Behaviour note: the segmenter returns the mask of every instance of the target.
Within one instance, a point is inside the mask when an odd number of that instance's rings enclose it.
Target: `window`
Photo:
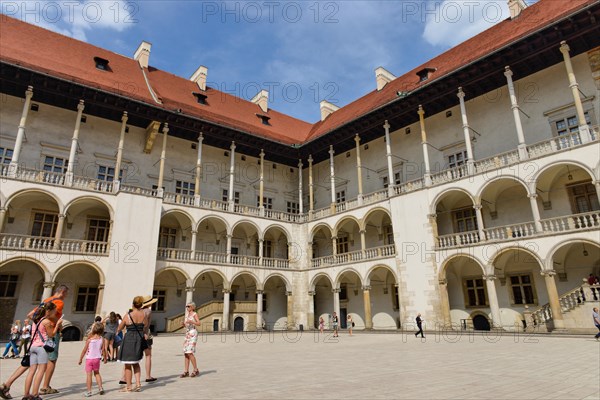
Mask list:
[[[59,173],[65,173],[67,169],[68,164],[68,160],[59,157],[49,156],[45,156],[44,159],[43,170],[45,171]]]
[[[164,227],[160,227],[159,247],[164,248],[175,248],[176,241],[177,229],[175,228]]]
[[[342,203],[346,201],[345,190],[340,190],[342,191],[336,192],[336,203]]]
[[[477,230],[478,228],[475,209],[469,207],[462,209],[453,211],[453,216],[455,224],[455,233],[466,232]]]
[[[9,164],[12,160],[13,153],[13,149],[3,148],[5,147],[0,147],[0,164]]]
[[[345,237],[338,237],[337,242],[337,254],[341,254],[348,253],[349,249],[349,245],[348,236],[343,236]]]
[[[401,178],[401,174],[400,172],[396,172],[395,174],[394,172],[394,184],[395,186],[400,185],[402,181]],[[383,178],[382,176],[383,186],[384,188],[388,188],[389,184],[389,180],[388,176],[384,176]]]
[[[227,189],[223,189],[222,192],[222,201],[227,202],[229,201],[228,195],[228,191]],[[236,192],[238,191],[234,192],[234,199],[233,199],[235,204],[239,204],[240,202],[240,192]]]
[[[557,136],[565,136],[579,131],[579,124],[578,119],[576,115],[573,115],[554,121]],[[560,138],[559,144],[560,148],[566,148],[570,147],[570,143],[569,138]],[[589,112],[585,112],[584,115],[586,120],[586,124],[591,125],[591,120]],[[580,139],[576,134],[572,139],[575,144],[580,144]]]
[[[78,287],[77,295],[75,307],[75,311],[80,312],[95,312],[98,292],[98,287]]]
[[[195,183],[184,181],[177,180],[176,185],[175,192],[178,194],[188,195],[193,196],[195,193]]]
[[[154,311],[164,312],[165,311],[166,303],[166,290],[153,290],[153,298],[156,298],[157,300],[158,301],[151,305],[151,310]]]
[[[384,239],[384,243],[385,245],[389,245],[394,244],[393,227],[390,225],[388,225],[383,227]]]
[[[97,69],[105,71],[109,71],[110,70],[108,66],[109,62],[108,60],[98,57],[94,57],[95,65]]]
[[[10,298],[15,297],[18,280],[18,275],[14,274],[2,274],[0,277],[0,298],[4,298],[8,297]]]
[[[264,240],[263,243],[263,257],[270,258],[274,257],[273,256],[272,245],[272,241],[270,240]]]
[[[466,163],[468,156],[467,157],[467,152],[466,150],[462,150],[462,151],[448,155],[448,168],[454,168],[462,165]]]
[[[88,221],[88,228],[87,239],[88,241],[103,242],[107,242],[110,228],[110,221],[106,219],[101,219],[90,218]]]
[[[262,204],[265,209],[269,209],[269,210],[273,209],[273,198],[267,197],[263,197],[263,204]],[[261,206],[260,201],[260,196],[257,196],[257,207],[259,207]]]
[[[287,201],[287,212],[293,214],[299,214],[299,204],[296,202]]]
[[[568,191],[572,206],[573,212],[576,214],[600,210],[600,205],[594,184],[590,182],[586,182],[567,186]]]
[[[204,105],[208,103],[206,103],[207,95],[197,92],[193,92],[193,94],[196,98],[198,104],[202,104]]]
[[[33,223],[31,233],[32,236],[50,237],[55,237],[58,221],[58,215],[55,213],[38,212],[34,212],[33,219]]]
[[[312,258],[318,258],[319,251],[319,247],[317,242],[312,242]]]
[[[533,283],[531,274],[521,274],[519,275],[510,276],[510,280],[513,298],[513,304],[517,305],[520,304],[535,304],[535,299]]]
[[[399,294],[398,290],[399,290],[398,286],[394,286],[394,290],[392,291],[393,295],[393,298],[394,310],[399,310],[399,298],[398,294]]]
[[[113,182],[115,177],[115,167],[101,166],[102,165],[98,166],[98,170],[97,179],[102,181]],[[123,177],[123,169],[121,169],[119,173],[119,177],[121,181]]]
[[[340,300],[348,300],[347,287],[347,285],[346,284],[342,284],[340,287],[339,301]]]
[[[475,278],[471,279],[465,279],[464,283],[465,291],[465,305],[468,307],[482,307],[488,305],[485,284],[482,278]]]

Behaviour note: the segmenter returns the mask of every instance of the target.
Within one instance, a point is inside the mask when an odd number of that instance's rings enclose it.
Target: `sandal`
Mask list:
[[[133,390],[133,392],[141,392],[141,385],[136,385],[136,386]]]
[[[132,392],[132,389],[129,387],[124,387],[120,389],[119,392]]]
[[[189,372],[185,372],[181,374],[180,377],[181,378],[189,377]]]
[[[193,377],[191,378],[199,376],[200,372],[199,374],[199,370],[197,370],[193,371],[190,375],[190,377]]]
[[[10,389],[11,388],[4,384],[0,385],[0,397],[2,397],[2,399],[12,399],[12,397],[9,393]]]

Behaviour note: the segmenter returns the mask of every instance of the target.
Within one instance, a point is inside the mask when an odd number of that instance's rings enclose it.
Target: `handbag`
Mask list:
[[[30,350],[34,341],[35,337],[38,332],[37,326],[36,324],[36,328],[32,336],[28,346],[26,349],[25,353],[21,360],[21,366],[26,367],[26,368],[30,367]]]
[[[40,331],[40,335],[44,344],[43,348],[47,353],[51,353],[55,350],[56,344],[53,338],[47,337],[49,338],[44,338]]]
[[[355,327],[355,323],[353,321],[352,323],[352,327]]]

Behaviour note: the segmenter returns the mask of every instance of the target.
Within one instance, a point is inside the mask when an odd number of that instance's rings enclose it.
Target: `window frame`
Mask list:
[[[161,248],[173,249],[177,249],[178,242],[177,240],[178,230],[179,229],[160,225],[159,230],[159,236],[158,247]],[[163,242],[163,238],[167,238],[167,246],[160,246]],[[173,240],[173,247],[169,246],[171,237]],[[169,233],[164,231],[169,230]]]
[[[463,295],[465,308],[489,308],[489,298],[487,290],[487,286],[485,280],[482,276],[473,275],[475,276],[465,276],[462,278],[463,290]],[[474,293],[476,305],[470,304],[469,292],[471,289]],[[478,289],[482,289],[484,298],[484,304],[479,304],[479,296]],[[473,286],[470,288],[468,284],[469,282],[473,282]],[[481,281],[481,285],[478,287],[478,281]]]
[[[158,300],[151,306],[151,312],[162,313],[166,312],[167,308],[167,289],[162,287],[158,287],[153,289],[152,297]],[[159,306],[163,307],[159,309]]]
[[[598,198],[595,186],[590,179],[585,181],[581,181],[566,185],[565,185],[571,206],[571,210],[573,214],[579,214],[591,212],[600,210],[600,202]],[[587,211],[580,211],[579,206],[577,199],[583,197],[584,197],[586,201],[588,209]],[[574,190],[580,187],[584,187],[585,193],[579,195],[574,193]],[[587,190],[591,187],[591,191]]]
[[[56,238],[56,231],[58,227],[58,222],[59,216],[58,212],[48,211],[50,210],[44,210],[32,209],[31,212],[30,227],[29,231],[31,236],[41,238]],[[44,230],[43,227],[46,222],[44,218],[42,221],[42,225],[40,229],[40,234],[38,235],[34,234],[34,227],[36,223],[36,214],[54,216],[54,221],[52,221],[51,236],[44,236],[41,234]]]
[[[532,306],[538,306],[538,300],[537,291],[535,285],[535,281],[532,272],[514,272],[506,276],[507,280],[511,306],[516,307]],[[533,303],[515,303],[514,292],[513,287],[517,285],[513,285],[511,278],[516,276],[520,277],[525,276],[529,276],[530,280],[529,286],[531,286],[533,299]],[[525,294],[522,290],[521,296],[522,295],[525,301]],[[518,286],[522,287],[523,285],[521,282]]]
[[[104,217],[92,216],[88,216],[87,219],[86,236],[86,240],[96,242],[100,242],[107,243],[109,239],[111,227],[110,220]],[[102,227],[96,226],[96,233],[101,230],[106,229],[104,234],[105,240],[89,239],[91,226],[93,221],[100,222],[105,222],[107,223],[106,227]]]
[[[20,279],[20,274],[12,272],[8,272],[0,274],[0,278],[4,276],[8,277],[6,281],[0,280],[0,285],[6,282],[6,287],[4,288],[4,292],[0,292],[0,299],[13,299],[18,298],[18,290]],[[12,296],[8,296],[7,293],[12,283],[14,283],[14,291]],[[12,278],[16,278],[14,281],[9,280]]]
[[[14,154],[14,149],[2,146],[0,146],[0,165],[5,165],[10,163]],[[6,154],[10,152],[10,156]]]
[[[478,231],[477,217],[476,210],[471,206],[466,206],[468,207],[463,207],[451,210],[452,215],[453,229],[454,233],[458,233],[473,232]],[[474,229],[470,229],[460,230],[460,223],[465,221],[465,228],[467,227],[470,220],[472,220],[473,226],[474,224]],[[468,210],[472,215],[466,217],[464,216],[459,217],[458,214],[463,213]]]
[[[193,182],[181,179],[177,179],[176,181],[175,179],[175,193],[178,194],[190,196],[194,196],[196,192],[195,183],[196,182]]]
[[[72,312],[80,314],[95,314],[97,308],[99,291],[98,290],[98,286],[78,285],[75,293],[74,300],[72,306]],[[88,298],[93,295],[95,299],[93,309],[91,311],[87,309],[89,302]],[[84,295],[84,310],[77,310],[79,303],[79,299],[81,295]],[[82,289],[87,289],[87,292],[83,294],[79,292]],[[90,289],[95,290],[95,293],[89,293]]]

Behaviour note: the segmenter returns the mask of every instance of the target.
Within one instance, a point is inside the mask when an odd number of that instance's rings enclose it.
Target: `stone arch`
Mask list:
[[[289,231],[288,229],[281,225],[276,223],[273,223],[266,227],[263,231],[259,231],[259,237],[260,239],[264,239],[267,232],[271,229],[278,229],[282,231],[286,237],[288,242],[290,242],[292,235]]]
[[[355,268],[349,267],[348,267],[339,272],[336,276],[334,282],[335,285],[334,288],[338,288],[340,284],[341,277],[347,272],[351,272],[355,273],[358,277],[361,284],[362,285],[364,285],[365,281],[364,277]]]
[[[308,241],[312,242],[317,231],[318,231],[322,228],[326,229],[330,234],[332,237],[333,235],[333,231],[331,227],[327,224],[323,222],[321,222],[312,227],[310,234],[310,240]]]
[[[321,277],[325,277],[333,288],[334,286],[334,281],[327,273],[323,272],[319,272],[311,279],[310,286],[310,291],[315,291],[315,287],[316,283]]]
[[[469,191],[463,188],[459,187],[451,187],[439,192],[431,202],[430,207],[430,213],[435,215],[437,206],[442,199],[443,198],[452,192],[459,192],[466,195],[471,201],[473,205],[477,204],[476,199]]]
[[[377,264],[369,268],[365,276],[365,285],[368,286],[370,285],[370,276],[373,271],[379,268],[382,268],[387,270],[391,273],[394,278],[396,284],[398,284],[399,283],[397,274],[396,273],[393,269],[393,268],[385,264]]]
[[[475,197],[477,199],[480,201],[483,194],[487,189],[495,183],[502,180],[511,180],[523,186],[528,196],[531,194],[529,185],[521,178],[510,175],[501,175],[486,181],[478,191]]]
[[[81,196],[71,200],[70,202],[65,205],[64,213],[66,214],[70,208],[80,202],[88,200],[96,201],[104,205],[108,211],[111,219],[114,219],[114,211],[112,206],[105,200],[97,196],[87,195],[85,196]]]
[[[199,230],[201,225],[208,220],[215,219],[222,223],[225,227],[228,234],[233,231],[232,230],[229,224],[225,219],[218,215],[214,214],[208,214],[210,215],[203,216],[198,222],[196,226],[196,230]]]
[[[194,276],[193,280],[192,281],[192,286],[196,286],[197,281],[203,274],[208,273],[214,273],[221,277],[223,281],[224,290],[225,289],[229,289],[230,287],[230,282],[225,275],[219,270],[214,268],[210,268],[208,269],[204,269]]]
[[[286,286],[286,291],[292,291],[292,287],[293,287],[290,281],[282,274],[277,272],[273,272],[265,277],[264,281],[259,285],[261,285],[260,289],[263,289],[267,283],[267,281],[271,278],[276,277],[281,278],[284,282]]]
[[[534,175],[531,180],[537,185],[540,177],[542,175],[548,170],[557,166],[566,165],[572,165],[582,169],[589,174],[590,178],[594,181],[600,179],[595,174],[593,170],[588,166],[578,161],[574,160],[559,160],[549,163],[551,164],[546,165],[537,171]]]
[[[175,216],[176,220],[181,224],[181,220],[177,216],[178,214],[182,215],[188,220],[189,224],[189,226],[193,228],[193,227],[198,226],[197,225],[193,217],[187,211],[179,209],[171,209],[164,212],[161,215],[161,221],[166,217],[171,215]],[[185,230],[185,228],[182,224],[182,228],[184,228]]]
[[[588,245],[588,249],[584,248],[588,255],[584,255],[584,257],[588,257],[590,252],[593,248],[600,249],[600,243],[588,239],[582,238],[572,238],[561,241],[553,246],[548,252],[545,258],[545,263],[544,268],[549,271],[552,270],[556,270],[555,263],[555,258],[556,254],[566,247],[573,245],[582,244],[583,246]],[[598,264],[597,267],[600,267]]]
[[[333,229],[332,234],[335,236],[337,236],[342,226],[350,221],[356,222],[355,223],[359,230],[361,229],[361,221],[357,218],[351,215],[346,215],[338,220],[335,225]]]
[[[231,226],[231,230],[227,233],[232,235],[236,228],[240,226],[240,225],[247,224],[252,226],[256,231],[257,235],[261,235],[261,231],[262,231],[258,225],[253,221],[247,219],[243,219],[236,222]]]
[[[64,264],[58,268],[56,270],[52,275],[53,282],[59,274],[64,270],[74,265],[81,264],[85,265],[90,267],[98,273],[99,280],[100,285],[105,285],[105,277],[104,273],[101,268],[94,263],[84,260],[75,260]]]
[[[482,275],[486,275],[485,263],[481,262],[477,257],[472,254],[464,253],[460,253],[454,254],[443,261],[438,274],[438,280],[442,280],[446,279],[446,273],[448,267],[454,259],[461,258],[466,258],[470,259],[479,266],[482,270]]]
[[[366,223],[368,220],[372,215],[373,214],[377,212],[382,212],[386,214],[390,219],[391,220],[392,219],[391,214],[389,210],[383,207],[379,206],[378,206],[369,210],[363,217],[360,221],[359,226],[359,228],[363,230],[366,229]]]
[[[62,202],[59,197],[50,192],[46,190],[35,188],[37,189],[24,189],[16,192],[9,196],[6,200],[5,207],[8,208],[12,201],[21,196],[31,193],[33,194],[38,193],[49,197],[54,200],[58,207],[60,213],[62,213],[65,208]]]
[[[508,247],[500,249],[494,253],[492,257],[490,257],[490,264],[495,265],[499,258],[504,254],[511,251],[517,251],[517,252],[521,251],[532,257],[537,263],[541,271],[543,271],[545,264],[542,260],[536,253],[531,250],[524,247],[514,246],[510,246]]]
[[[257,291],[258,289],[258,285],[260,284],[260,280],[257,275],[250,271],[244,270],[246,271],[241,271],[236,273],[231,279],[230,282],[230,287],[228,288],[231,288],[231,284],[233,284],[236,279],[244,275],[247,275],[253,278],[257,287]]]
[[[52,274],[49,270],[43,263],[36,259],[32,257],[17,256],[0,262],[0,269],[10,263],[17,261],[21,261],[30,262],[34,264],[39,267],[44,277],[45,281],[50,281],[52,278]]]
[[[156,270],[155,275],[155,280],[161,273],[170,271],[179,273],[183,275],[186,281],[187,282],[191,281],[189,274],[184,270],[179,267],[172,265],[170,265],[163,268]]]

